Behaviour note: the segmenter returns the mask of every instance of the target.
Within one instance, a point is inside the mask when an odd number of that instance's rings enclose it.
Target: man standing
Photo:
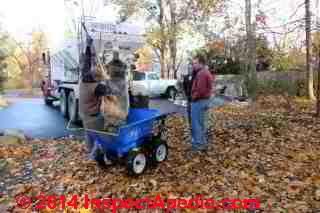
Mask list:
[[[187,101],[187,109],[188,119],[188,123],[190,127],[190,132],[191,130],[191,104],[192,98],[191,94],[192,84],[192,77],[191,70],[188,74],[183,77],[183,88]]]
[[[213,78],[211,74],[208,70],[205,65],[206,61],[203,55],[199,55],[194,58],[193,63],[193,78],[191,95],[192,97],[191,109],[192,129],[192,151],[203,151],[207,150],[208,146],[207,137],[207,120],[208,118],[207,111],[209,108],[210,100],[212,93]]]

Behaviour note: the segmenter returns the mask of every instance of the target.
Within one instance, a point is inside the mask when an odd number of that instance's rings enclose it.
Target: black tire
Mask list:
[[[53,102],[53,100],[49,99],[46,97],[45,97],[44,101],[46,105],[51,106],[52,106]]]
[[[168,146],[166,142],[162,140],[157,138],[156,145],[153,147],[152,152],[152,161],[155,165],[160,163],[166,160],[167,160],[168,156]]]
[[[67,99],[68,101],[66,91],[62,89],[60,92],[60,111],[62,115],[66,118],[68,117],[68,104]]]
[[[71,91],[68,96],[68,111],[69,119],[70,119],[72,123],[76,123],[79,122],[79,112],[78,101],[75,96],[75,93],[72,91]]]
[[[127,162],[128,164],[128,171],[130,176],[138,176],[142,174],[143,174],[146,169],[147,165],[147,158],[146,154],[140,151],[133,151],[129,153],[129,154]]]
[[[109,166],[113,164],[113,162],[108,158],[106,153],[98,153],[95,159],[98,165],[103,168],[107,168]]]
[[[177,89],[173,87],[169,87],[167,90],[167,93],[166,94],[168,99],[172,99],[175,100],[177,93]]]

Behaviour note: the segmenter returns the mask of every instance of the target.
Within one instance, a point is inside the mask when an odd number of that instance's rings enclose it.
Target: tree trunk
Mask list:
[[[165,52],[164,48],[160,48],[160,68],[161,78],[165,79],[165,62],[164,64],[165,60]]]
[[[318,47],[318,77],[317,86],[318,84],[317,89],[317,116],[320,117],[320,44]]]
[[[29,74],[31,86],[31,89],[33,89],[34,81],[34,74],[33,69],[31,65],[29,65]]]
[[[308,91],[309,99],[314,100],[315,100],[315,98],[313,86],[313,73],[311,65],[310,67],[311,57],[311,53],[310,55],[311,49],[311,19],[310,4],[310,0],[305,0],[305,20],[306,24],[305,28],[306,34],[306,59],[307,71],[308,87]]]
[[[318,45],[317,49],[318,53],[318,58],[317,56],[318,64],[318,72],[317,89],[317,116],[320,117],[320,43],[316,44]],[[319,0],[317,0],[316,3],[316,11],[317,15],[316,20],[316,24],[318,33],[320,34],[320,15]]]
[[[159,0],[157,1],[159,8],[160,12],[159,13],[159,18],[158,22],[160,27],[161,34],[160,49],[160,72],[161,78],[165,79],[165,48],[164,31],[164,26],[165,28],[164,21],[164,15],[163,0]]]
[[[251,6],[251,0],[245,0],[246,9],[245,11],[246,23],[247,43],[246,41],[247,47],[247,63],[246,61],[247,66],[246,70],[248,95],[252,97],[251,98],[255,99],[256,97],[257,82],[256,69],[256,54],[255,33],[255,28],[251,22],[252,11]]]
[[[177,76],[176,68],[176,62],[177,44],[177,27],[176,12],[175,14],[176,8],[176,4],[175,0],[171,0],[167,2],[169,2],[170,12],[170,18],[171,16],[170,25],[170,37],[169,41],[170,55],[170,71],[174,73],[174,77],[176,80]]]

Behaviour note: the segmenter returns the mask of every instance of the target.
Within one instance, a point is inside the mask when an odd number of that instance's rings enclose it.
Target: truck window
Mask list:
[[[148,77],[149,80],[159,80],[160,79],[158,75],[156,74],[149,74]]]
[[[145,73],[141,72],[137,72],[136,71],[132,72],[132,80],[137,81],[141,80],[145,80],[146,76]]]

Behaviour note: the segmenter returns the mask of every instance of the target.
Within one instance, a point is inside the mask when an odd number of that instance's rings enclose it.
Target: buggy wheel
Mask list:
[[[100,153],[96,156],[95,160],[97,161],[98,165],[102,167],[106,167],[111,165],[114,163],[108,158],[106,153]]]
[[[128,170],[130,175],[134,175],[134,176],[142,174],[145,170],[147,165],[147,158],[145,154],[143,152],[139,151],[135,151],[131,153],[130,152],[128,159]]]
[[[60,111],[65,118],[69,117],[68,116],[68,108],[67,95],[65,90],[63,88],[60,93]]]
[[[68,96],[68,112],[69,118],[73,124],[74,123],[75,123],[79,121],[78,110],[79,112],[78,107],[78,101],[75,97],[75,93],[72,91],[71,91]]]
[[[176,97],[177,93],[177,89],[176,89],[173,87],[169,87],[167,90],[167,96],[169,100],[173,100],[174,101]]]
[[[152,153],[152,158],[153,162],[157,164],[158,163],[160,163],[166,160],[168,156],[168,146],[166,142],[162,141],[159,142],[161,143],[159,143],[153,148]]]

